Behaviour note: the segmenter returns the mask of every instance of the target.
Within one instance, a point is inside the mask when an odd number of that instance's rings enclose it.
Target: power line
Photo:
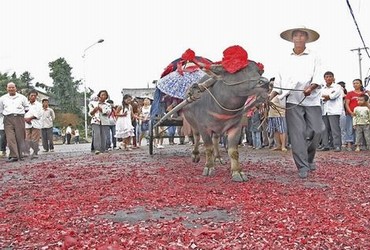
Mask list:
[[[355,17],[351,6],[349,2],[349,0],[346,0],[348,6],[353,19],[355,24],[361,40],[363,44],[363,46],[362,50],[363,48],[370,59],[370,53],[369,55],[368,47],[366,45],[361,33],[360,29],[358,25]]]

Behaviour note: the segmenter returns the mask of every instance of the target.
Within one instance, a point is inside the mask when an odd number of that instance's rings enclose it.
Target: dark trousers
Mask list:
[[[109,125],[106,125],[92,124],[93,136],[93,144],[94,150],[99,150],[97,151],[104,152],[106,149],[106,138],[109,132]]]
[[[79,140],[80,136],[79,135],[74,137],[74,142],[75,144],[79,144],[80,142],[80,138]]]
[[[248,119],[247,126],[245,128],[246,140],[248,144],[248,145],[252,146],[253,144],[252,138],[251,127],[251,119],[250,117],[246,118]]]
[[[19,116],[7,115],[9,116],[4,116],[4,128],[7,140],[8,147],[10,152],[9,157],[21,159],[19,158],[22,158],[22,152],[24,152],[25,148],[25,121],[23,116]]]
[[[1,151],[5,152],[6,150],[7,141],[6,139],[5,130],[0,130],[0,151]]]
[[[53,139],[53,135],[52,128],[43,128],[41,129],[42,145],[44,150],[46,151],[53,150],[54,148]]]
[[[71,139],[72,135],[70,134],[66,134],[66,138],[67,144],[71,144]]]
[[[342,143],[341,138],[340,117],[340,115],[323,115],[322,118],[325,125],[325,130],[323,131],[322,138],[322,145],[325,149],[330,147],[329,142],[329,138],[332,138],[332,143],[334,147],[341,147]]]
[[[107,136],[107,143],[106,148],[110,148],[113,143],[113,148],[117,147],[116,146],[116,142],[117,140],[115,136],[116,132],[116,126],[114,125],[109,125],[109,132]]]
[[[26,128],[26,147],[24,152],[28,154],[30,153],[30,149],[32,149],[34,155],[37,155],[39,150],[39,142],[41,135],[41,129],[35,128]]]
[[[286,116],[288,132],[290,140],[292,147],[293,158],[296,165],[298,169],[305,168],[309,169],[311,163],[314,163],[314,159],[316,152],[317,147],[321,139],[321,136],[324,129],[324,124],[322,118],[322,112],[320,106],[301,106],[293,104],[287,103],[286,106]]]

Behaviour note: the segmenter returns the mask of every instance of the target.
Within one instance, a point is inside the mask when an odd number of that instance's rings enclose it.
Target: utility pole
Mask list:
[[[365,50],[369,49],[368,47],[365,47],[361,48],[351,49],[351,51],[356,51],[358,52],[359,62],[359,68],[360,78],[362,81],[362,69],[361,64],[362,56],[361,58],[362,53],[361,55],[361,50]]]

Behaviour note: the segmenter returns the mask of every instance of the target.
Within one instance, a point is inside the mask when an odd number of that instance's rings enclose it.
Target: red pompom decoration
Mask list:
[[[182,54],[181,59],[182,59],[186,61],[193,61],[195,58],[195,52],[193,50],[189,49],[188,49]]]
[[[258,62],[257,65],[257,66],[260,71],[264,71],[264,65],[263,64]]]
[[[234,73],[244,68],[248,65],[248,55],[246,51],[240,46],[238,45],[234,45],[224,50],[223,54],[223,58],[221,63],[225,70],[230,73]]]
[[[160,77],[161,78],[162,78],[173,71],[174,69],[173,65],[172,64],[172,63],[168,65],[164,70]]]

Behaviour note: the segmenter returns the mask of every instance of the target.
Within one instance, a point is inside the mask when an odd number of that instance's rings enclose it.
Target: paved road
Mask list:
[[[43,152],[43,148],[40,144],[40,149],[38,158],[36,159],[32,159],[32,161],[53,160],[51,159],[62,157],[71,157],[86,154],[91,153],[90,147],[90,143],[85,143],[81,144],[72,144],[68,145],[64,144],[60,144],[54,145],[54,152]],[[30,157],[25,157],[24,161],[17,162],[20,163],[27,163],[25,162],[31,161]],[[3,161],[5,162],[6,158],[7,157],[3,157]],[[10,153],[8,149],[7,154]],[[1,158],[0,161],[1,163]]]
[[[89,143],[83,143],[79,144],[60,144],[54,145],[54,153],[72,153],[77,154],[90,153],[91,149],[91,144]],[[49,154],[52,152],[43,152],[41,144],[40,146],[40,154]]]
[[[42,144],[40,147],[39,155],[37,159],[30,159],[30,157],[26,157],[23,161],[15,162],[18,164],[26,163],[28,162],[32,162],[47,161],[55,159],[85,155],[94,155],[91,151],[91,143],[81,143],[79,144],[54,144],[54,152],[43,152]],[[164,149],[154,149],[154,154],[159,154],[166,153],[171,154],[175,151],[182,151],[186,152],[190,150],[190,145],[181,145],[171,146],[166,142],[164,145]],[[139,152],[141,156],[145,155],[149,156],[149,146],[145,145],[138,149],[135,149],[131,152]],[[109,153],[116,153],[123,152],[122,150],[114,150]],[[6,158],[0,158],[0,164],[5,163]],[[143,144],[146,144],[144,139]],[[10,153],[8,149],[7,154]],[[189,155],[190,158],[190,152]]]

